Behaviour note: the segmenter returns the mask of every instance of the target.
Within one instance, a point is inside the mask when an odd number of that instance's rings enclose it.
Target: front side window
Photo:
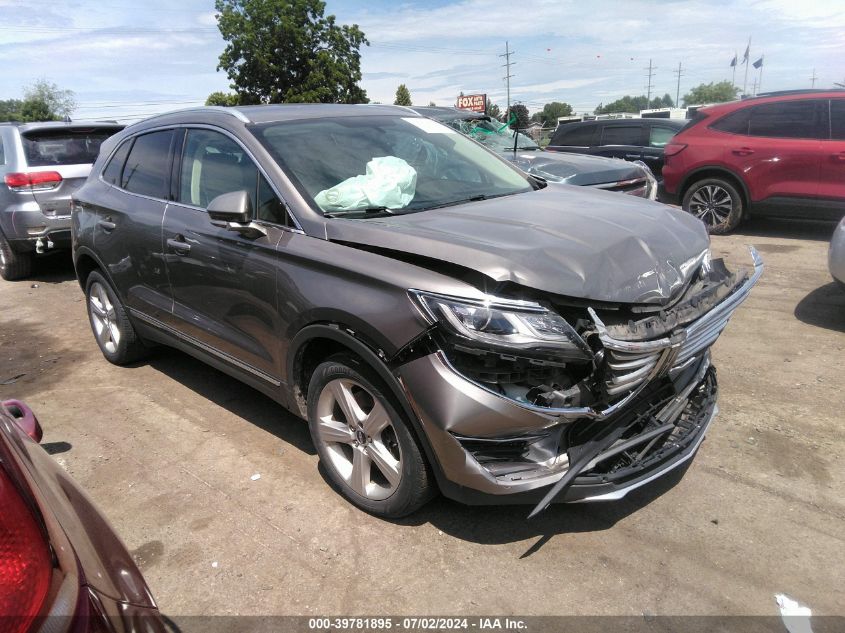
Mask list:
[[[578,125],[568,129],[565,127],[560,131],[560,136],[556,135],[557,139],[553,140],[552,144],[567,146],[589,147],[592,143],[592,140],[596,126],[594,123],[587,125]]]
[[[807,139],[827,137],[827,133],[821,134],[822,127],[821,122],[821,109],[816,100],[800,100],[763,104],[753,107],[751,111],[749,134],[753,136],[785,138],[803,138]]]
[[[219,132],[203,129],[188,129],[182,154],[178,202],[204,208],[217,196],[227,193],[244,190],[249,193],[252,206],[258,219],[284,225],[289,225],[285,208],[255,164],[242,147],[229,137]]]
[[[621,145],[640,146],[641,132],[642,130],[640,126],[606,126],[602,132],[602,145]]]
[[[470,201],[515,194],[533,190],[531,182],[517,170],[454,129],[427,118],[392,116],[353,116],[269,123],[254,127],[254,134],[288,175],[314,208],[328,215],[374,217],[380,214],[416,212]]]
[[[831,137],[832,139],[841,140],[845,140],[845,99],[834,99],[830,101]]]
[[[661,126],[652,126],[650,130],[649,143],[649,147],[663,148],[677,132],[675,129]]]
[[[136,137],[126,160],[120,181],[120,187],[130,192],[166,200],[169,166],[169,152],[174,130],[165,130],[144,134]]]

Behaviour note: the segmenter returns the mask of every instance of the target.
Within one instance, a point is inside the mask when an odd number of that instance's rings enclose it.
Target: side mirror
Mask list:
[[[241,190],[222,194],[214,198],[209,204],[207,208],[207,212],[211,220],[215,222],[248,224],[252,217],[252,207],[249,193],[245,190]]]

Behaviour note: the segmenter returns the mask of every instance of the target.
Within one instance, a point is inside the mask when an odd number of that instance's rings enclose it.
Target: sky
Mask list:
[[[514,3],[501,0],[327,0],[327,13],[336,14],[339,23],[358,24],[371,43],[362,49],[362,84],[372,102],[392,103],[398,84],[406,83],[416,105],[453,105],[458,93],[483,93],[504,108],[506,101],[504,56],[506,41],[512,51],[511,100],[526,104],[533,113],[549,101],[564,101],[583,113],[628,94],[645,94],[649,62],[653,65],[652,95],[677,94],[677,70],[681,65],[680,96],[699,83],[732,79],[730,62],[736,51],[741,59],[750,37],[750,63],[763,56],[762,90],[809,88],[815,69],[816,87],[832,87],[835,81],[845,83],[845,0],[522,0]],[[74,120],[113,119],[128,122],[161,112],[201,104],[210,92],[229,89],[229,79],[215,68],[225,44],[217,30],[213,0],[0,0],[0,99],[21,98],[25,86],[40,78],[74,91],[77,103]],[[737,65],[736,82],[742,88],[746,66]],[[760,71],[748,68],[748,92]]]

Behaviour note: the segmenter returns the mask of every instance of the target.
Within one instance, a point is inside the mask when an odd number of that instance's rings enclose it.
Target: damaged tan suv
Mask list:
[[[418,508],[437,491],[464,502],[532,503],[537,513],[553,501],[617,499],[692,458],[716,414],[717,383],[709,349],[763,271],[755,252],[750,269],[731,271],[712,257],[704,224],[683,212],[639,198],[552,183],[526,174],[453,129],[395,106],[285,105],[188,110],[155,117],[132,126],[106,142],[86,184],[76,194],[72,220],[74,259],[96,340],[107,360],[122,365],[144,356],[150,342],[174,346],[233,375],[308,421],[314,443],[332,485],[353,503],[374,514],[397,518]]]

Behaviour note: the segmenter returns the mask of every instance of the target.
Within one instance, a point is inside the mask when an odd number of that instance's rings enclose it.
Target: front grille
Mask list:
[[[659,361],[662,352],[651,352],[643,353],[622,351],[614,349],[609,349],[607,355],[607,368],[605,374],[605,390],[608,396],[613,396],[631,391],[647,380]]]

